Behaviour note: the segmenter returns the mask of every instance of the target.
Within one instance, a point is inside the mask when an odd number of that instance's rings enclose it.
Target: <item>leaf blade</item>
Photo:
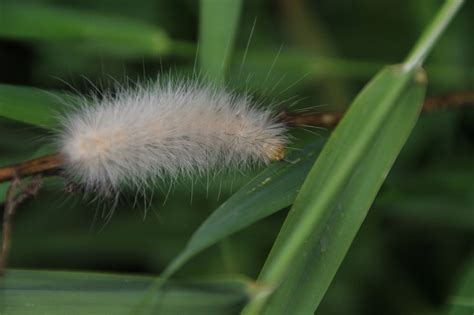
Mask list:
[[[235,40],[242,4],[242,0],[200,0],[200,7],[199,42],[199,59],[201,71],[204,76],[216,82],[223,82],[225,71],[228,65]]]
[[[311,314],[315,311],[331,282],[351,243],[363,221],[378,191],[402,147],[415,124],[422,106],[425,90],[425,86],[417,84],[407,90],[395,105],[390,118],[385,124],[366,156],[354,171],[345,188],[341,191],[339,199],[329,210],[329,215],[317,226],[301,251],[301,258],[297,258],[293,263],[291,271],[269,301],[264,314],[283,314],[289,310],[293,311],[299,314]],[[281,230],[282,235],[294,232],[295,227],[289,225]]]
[[[294,152],[286,158],[292,163],[276,163],[263,171],[238,191],[208,217],[193,234],[182,252],[170,263],[162,274],[165,278],[170,276],[193,257],[203,250],[224,239],[228,236],[290,205],[293,201],[305,177],[322,146],[322,140],[308,145],[303,152]]]
[[[8,2],[2,5],[2,26],[0,30],[0,36],[6,38],[20,39],[36,41],[68,43],[70,49],[74,46],[78,49],[94,48],[91,51],[96,52],[98,48],[103,52],[121,55],[148,55],[157,56],[169,53],[172,43],[163,30],[148,24],[124,18],[98,14],[93,12],[81,11],[46,5]]]
[[[8,270],[2,283],[2,310],[9,314],[37,314],[41,313],[55,315],[70,314],[71,310],[76,314],[128,314],[141,298],[150,283],[154,278],[150,277],[78,272],[39,271],[19,270]],[[247,298],[249,285],[243,278],[233,280],[219,279],[202,281],[184,284],[169,284],[163,288],[165,294],[160,301],[160,314],[225,314],[234,313],[238,311]]]
[[[76,99],[71,96],[63,94],[46,92],[46,91],[34,88],[0,84],[0,117],[2,117],[20,122],[29,124],[48,129],[53,129],[57,124],[57,115],[64,107],[65,103],[73,102]]]

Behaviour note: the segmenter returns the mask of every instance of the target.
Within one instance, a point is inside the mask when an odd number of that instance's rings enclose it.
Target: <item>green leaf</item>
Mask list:
[[[261,274],[261,280],[270,285],[282,282],[269,302],[263,314],[287,314],[291,311],[297,314],[312,314],[323,297],[365,217],[378,191],[402,147],[415,124],[422,106],[425,89],[424,84],[410,80],[407,87],[402,89],[395,101],[386,103],[384,95],[391,94],[393,87],[399,88],[400,84],[407,81],[407,75],[398,68],[386,68],[359,95],[327,144],[305,182],[283,227]],[[297,255],[292,255],[284,271],[279,262],[288,252],[287,246],[292,246],[289,251],[296,252],[294,248],[298,248]],[[379,117],[374,105],[386,108],[387,112]],[[289,242],[293,234],[303,243],[299,246]],[[304,227],[303,222],[315,222]],[[373,129],[366,126],[373,124]],[[357,135],[359,142],[353,138]]]
[[[266,169],[254,178],[233,195],[208,217],[194,233],[188,242],[185,248],[169,265],[163,273],[161,277],[168,277],[198,253],[234,233],[290,205],[293,201],[307,173],[311,167],[322,145],[322,140],[309,145],[302,151],[295,151],[286,158],[289,162],[282,162],[276,163]]]
[[[474,314],[474,259],[471,259],[467,265],[461,277],[459,286],[456,291],[456,293],[449,298],[448,304],[450,305],[449,312],[446,314],[453,315],[470,315]]]
[[[200,0],[199,44],[198,53],[201,72],[205,77],[218,82],[222,82],[233,48],[242,4],[242,0]]]
[[[140,303],[143,294],[154,278],[138,276],[102,274],[98,273],[9,270],[2,281],[1,287],[0,304],[4,313],[11,315],[46,314],[50,315],[83,314],[91,315],[96,314],[104,315],[129,314],[133,307]],[[160,314],[237,314],[247,299],[250,285],[244,279],[233,280],[211,280],[179,284],[167,284],[163,289],[164,294],[161,299],[158,310]]]
[[[57,124],[57,116],[63,110],[66,103],[72,104],[75,99],[71,96],[63,94],[53,94],[40,89],[25,87],[20,87],[0,84],[0,117],[2,117],[48,129],[53,129]]]
[[[8,38],[29,40],[68,43],[68,49],[82,49],[87,48],[93,52],[101,51],[121,55],[132,54],[141,56],[146,55],[158,56],[169,52],[171,43],[169,39],[163,31],[158,28],[148,24],[120,17],[113,17],[92,12],[85,12],[52,6],[23,3],[2,2],[2,21],[0,29],[0,36]]]

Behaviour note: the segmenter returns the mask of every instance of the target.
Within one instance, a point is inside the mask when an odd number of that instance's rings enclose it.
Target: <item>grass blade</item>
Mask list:
[[[98,50],[119,55],[135,55],[140,56],[147,55],[158,56],[166,54],[170,51],[171,43],[166,34],[160,29],[148,24],[119,17],[113,17],[90,12],[84,12],[46,5],[7,2],[2,4],[2,17],[0,25],[0,36],[7,38],[54,42],[67,42],[69,50],[73,47],[79,49],[90,48],[94,53]]]
[[[128,314],[135,305],[140,302],[143,293],[154,278],[150,277],[117,275],[93,273],[10,270],[5,276],[0,297],[1,312],[12,315],[45,314],[54,315],[71,314],[72,309],[75,314],[96,314],[105,315]],[[163,289],[164,294],[160,302],[159,314],[237,314],[248,297],[249,285],[246,280],[236,279],[234,280],[211,280],[179,284],[167,284]]]
[[[363,221],[378,191],[402,147],[415,124],[423,102],[425,89],[424,84],[412,84],[394,105],[390,117],[385,122],[369,148],[364,151],[364,156],[353,169],[350,176],[339,191],[337,198],[332,200],[327,208],[309,208],[305,211],[313,211],[322,213],[320,219],[305,244],[300,250],[300,256],[292,261],[290,270],[284,278],[282,283],[270,300],[264,314],[287,314],[289,310],[298,314],[312,314],[318,305],[331,282],[351,243]],[[282,228],[278,239],[285,240],[290,233],[297,233],[297,222],[299,218],[295,218]],[[323,198],[320,194],[306,195],[302,194],[294,208],[295,212],[311,198]],[[332,180],[330,172],[325,180],[321,185],[326,185]],[[281,243],[277,240],[274,250],[278,250]],[[272,263],[272,256],[269,256],[268,264]],[[306,214],[301,210],[301,219]],[[266,268],[262,272],[262,277],[265,276]],[[315,179],[309,175],[308,180]],[[311,175],[317,176],[318,172]]]
[[[20,87],[0,84],[0,116],[9,119],[29,124],[48,129],[53,129],[57,123],[57,114],[63,109],[66,102],[73,102],[74,97],[63,94],[53,94],[39,89],[26,87]]]
[[[302,184],[305,176],[311,167],[322,145],[321,140],[306,147],[303,152],[294,152],[286,158],[292,163],[284,162],[274,164],[266,169],[238,191],[209,216],[206,220],[193,234],[185,248],[169,265],[163,273],[161,277],[169,277],[177,270],[194,256],[203,250],[215,244],[236,232],[290,205]]]
[[[200,0],[199,50],[198,52],[201,72],[208,78],[216,82],[222,82],[232,51],[238,26],[238,22],[242,5],[242,0]]]

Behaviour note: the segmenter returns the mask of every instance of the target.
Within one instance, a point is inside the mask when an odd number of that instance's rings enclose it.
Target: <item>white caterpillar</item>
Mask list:
[[[60,152],[65,160],[65,172],[75,180],[84,186],[86,190],[106,193],[119,191],[124,185],[140,189],[154,184],[157,180],[178,178],[182,176],[197,176],[207,174],[210,170],[234,168],[242,169],[255,164],[265,164],[282,158],[288,139],[286,135],[287,128],[285,124],[278,121],[272,111],[258,108],[249,96],[240,96],[205,84],[169,82],[165,84],[156,83],[129,89],[120,89],[115,95],[107,94],[100,98],[96,97],[82,105],[74,112],[64,117],[58,143]]]

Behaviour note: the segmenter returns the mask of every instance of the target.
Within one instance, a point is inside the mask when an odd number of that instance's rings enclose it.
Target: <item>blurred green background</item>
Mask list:
[[[327,314],[441,314],[472,258],[474,242],[474,112],[472,108],[441,111],[423,115],[396,163],[317,313]],[[317,106],[317,110],[342,110],[381,66],[401,61],[442,1],[359,0],[355,1],[249,0],[244,2],[227,76],[228,85],[235,90],[248,90],[258,98],[270,103],[296,104],[302,108]],[[197,1],[146,0],[134,1],[98,0],[11,2],[3,0],[0,5],[0,83],[35,87],[72,93],[88,93],[97,85],[99,89],[108,89],[117,81],[154,79],[159,75],[192,75],[199,53],[198,44],[199,7]],[[84,200],[80,194],[66,194],[60,179],[49,179],[39,196],[23,204],[15,218],[10,266],[15,268],[101,271],[146,274],[158,274],[180,252],[192,233],[208,215],[259,170],[214,179],[207,190],[205,180],[181,182],[173,186],[168,195],[166,184],[154,193],[151,205],[145,216],[143,205],[132,209],[126,201],[119,206],[107,224],[101,214],[110,206]],[[228,238],[225,243],[210,248],[191,261],[177,274],[178,279],[235,273],[256,277],[287,213],[282,211]],[[474,44],[472,40],[474,25],[474,3],[468,0],[463,9],[435,48],[426,64],[429,79],[428,96],[474,90]],[[43,129],[0,119],[0,166],[27,159],[47,141],[50,134]],[[72,25],[86,21],[89,28],[73,39],[43,28],[43,23],[55,9]],[[317,130],[317,135],[302,131],[295,131],[295,137],[302,140],[327,137],[329,131]],[[136,33],[131,26],[114,24],[115,19],[126,20],[137,27]],[[65,34],[69,31],[59,24],[56,28]],[[97,41],[88,39],[91,32],[97,35]]]

